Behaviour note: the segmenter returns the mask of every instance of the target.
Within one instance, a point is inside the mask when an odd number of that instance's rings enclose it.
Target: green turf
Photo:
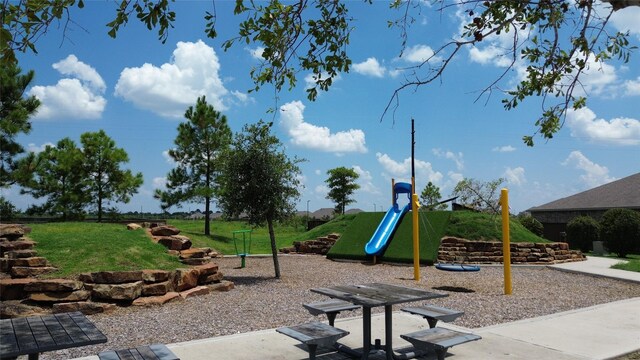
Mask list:
[[[372,258],[365,254],[364,249],[385,213],[377,212],[375,213],[361,213],[357,215],[340,239],[331,249],[327,257],[337,259],[345,259],[364,260]],[[437,250],[440,239],[444,234],[451,212],[441,211],[423,212],[419,213],[420,225],[419,229],[420,237],[420,258],[422,263],[432,264],[437,257]],[[412,214],[409,212],[404,216],[381,260],[393,262],[413,262]]]
[[[458,237],[473,240],[502,241],[502,219],[500,215],[493,215],[468,211],[458,211],[453,212],[446,230],[446,235]],[[511,242],[530,242],[539,243],[548,241],[532,233],[519,223],[517,220],[511,219],[509,229]]]
[[[454,236],[474,240],[502,241],[502,232],[501,217],[481,213],[467,212],[432,211],[420,213],[420,226],[419,230],[420,244],[420,263],[432,264],[436,261],[440,239],[444,236]],[[328,255],[329,258],[340,259],[371,260],[371,257],[365,254],[364,247],[371,237],[385,213],[377,213],[361,213],[357,216],[338,242],[333,246]],[[381,259],[383,261],[413,263],[412,213],[408,212],[402,219]],[[516,221],[510,221],[510,234],[511,242],[549,242],[533,234]]]

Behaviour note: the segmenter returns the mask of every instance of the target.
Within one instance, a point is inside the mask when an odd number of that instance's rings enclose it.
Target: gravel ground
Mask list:
[[[92,355],[107,349],[127,348],[150,343],[172,343],[292,325],[315,319],[300,304],[327,299],[321,295],[309,292],[309,288],[351,283],[383,282],[440,291],[450,295],[445,298],[432,300],[433,304],[465,311],[465,315],[455,321],[456,325],[474,328],[528,318],[640,296],[640,286],[632,283],[563,272],[543,267],[512,267],[513,295],[503,296],[503,269],[499,266],[485,266],[477,273],[460,273],[439,271],[431,267],[422,267],[420,283],[413,280],[413,268],[409,266],[372,265],[355,262],[334,262],[320,256],[286,255],[279,257],[282,279],[275,279],[272,258],[246,258],[247,268],[239,269],[240,259],[235,257],[216,259],[225,279],[235,282],[235,289],[228,292],[220,292],[190,298],[184,301],[147,308],[132,307],[120,308],[109,314],[94,315],[89,317],[109,339],[109,343],[42,354],[41,359],[64,359]],[[362,314],[357,311],[338,315],[348,317]],[[374,313],[384,310],[373,308]]]

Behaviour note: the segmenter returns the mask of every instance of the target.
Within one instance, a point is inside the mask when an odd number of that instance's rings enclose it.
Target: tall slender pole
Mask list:
[[[411,204],[413,233],[413,246],[414,278],[416,281],[420,281],[420,262],[419,239],[419,219],[418,208],[419,210],[418,195],[416,194],[415,175],[415,138],[414,119],[411,119],[411,158],[412,176],[411,180],[412,188]]]
[[[502,222],[503,244],[503,255],[504,277],[504,291],[505,295],[510,295],[512,292],[511,271],[510,250],[509,208],[508,201],[508,189],[504,188],[501,191],[500,201],[502,213]]]

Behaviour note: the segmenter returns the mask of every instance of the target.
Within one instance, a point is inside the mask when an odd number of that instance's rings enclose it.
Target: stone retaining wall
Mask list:
[[[220,254],[209,248],[192,248],[190,239],[179,235],[179,230],[169,226],[150,226],[149,232],[153,240],[167,247],[168,252],[178,257],[185,264],[194,267],[177,269],[173,271],[152,270],[130,271],[107,271],[82,274],[76,279],[38,279],[36,276],[56,271],[43,257],[37,257],[34,241],[25,236],[31,231],[23,225],[0,224],[0,305],[0,318],[16,317],[40,314],[74,311],[81,311],[87,314],[105,312],[122,305],[146,306],[163,304],[170,301],[180,300],[191,296],[206,294],[212,291],[229,291],[235,286],[232,282],[223,280],[223,275],[212,260]],[[134,230],[133,223],[127,227]]]
[[[452,237],[443,237],[438,253],[438,262],[449,263],[474,263],[478,264],[495,263],[503,263],[503,255],[502,242],[474,241]],[[578,250],[570,250],[567,243],[557,242],[551,243],[510,243],[511,263],[516,264],[549,264],[587,260],[586,257]]]
[[[170,301],[183,300],[190,296],[207,294],[212,291],[229,291],[235,286],[232,282],[223,280],[223,275],[216,264],[211,263],[173,271],[151,270],[114,272],[110,271],[81,274],[77,280],[65,279],[52,279],[18,278],[0,280],[0,295],[3,305],[0,309],[0,317],[4,318],[54,312],[80,311],[89,314],[109,311],[116,306],[141,306],[160,305]]]

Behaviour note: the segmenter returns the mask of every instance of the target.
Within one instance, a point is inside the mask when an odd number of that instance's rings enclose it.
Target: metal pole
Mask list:
[[[419,210],[418,195],[416,194],[415,175],[415,138],[414,119],[411,119],[411,125],[412,129],[411,133],[412,137],[411,144],[411,154],[412,176],[411,180],[412,184],[411,208],[412,214],[413,238],[413,252],[414,274],[414,278],[416,281],[420,281],[420,261],[419,238],[419,217],[418,208]]]

